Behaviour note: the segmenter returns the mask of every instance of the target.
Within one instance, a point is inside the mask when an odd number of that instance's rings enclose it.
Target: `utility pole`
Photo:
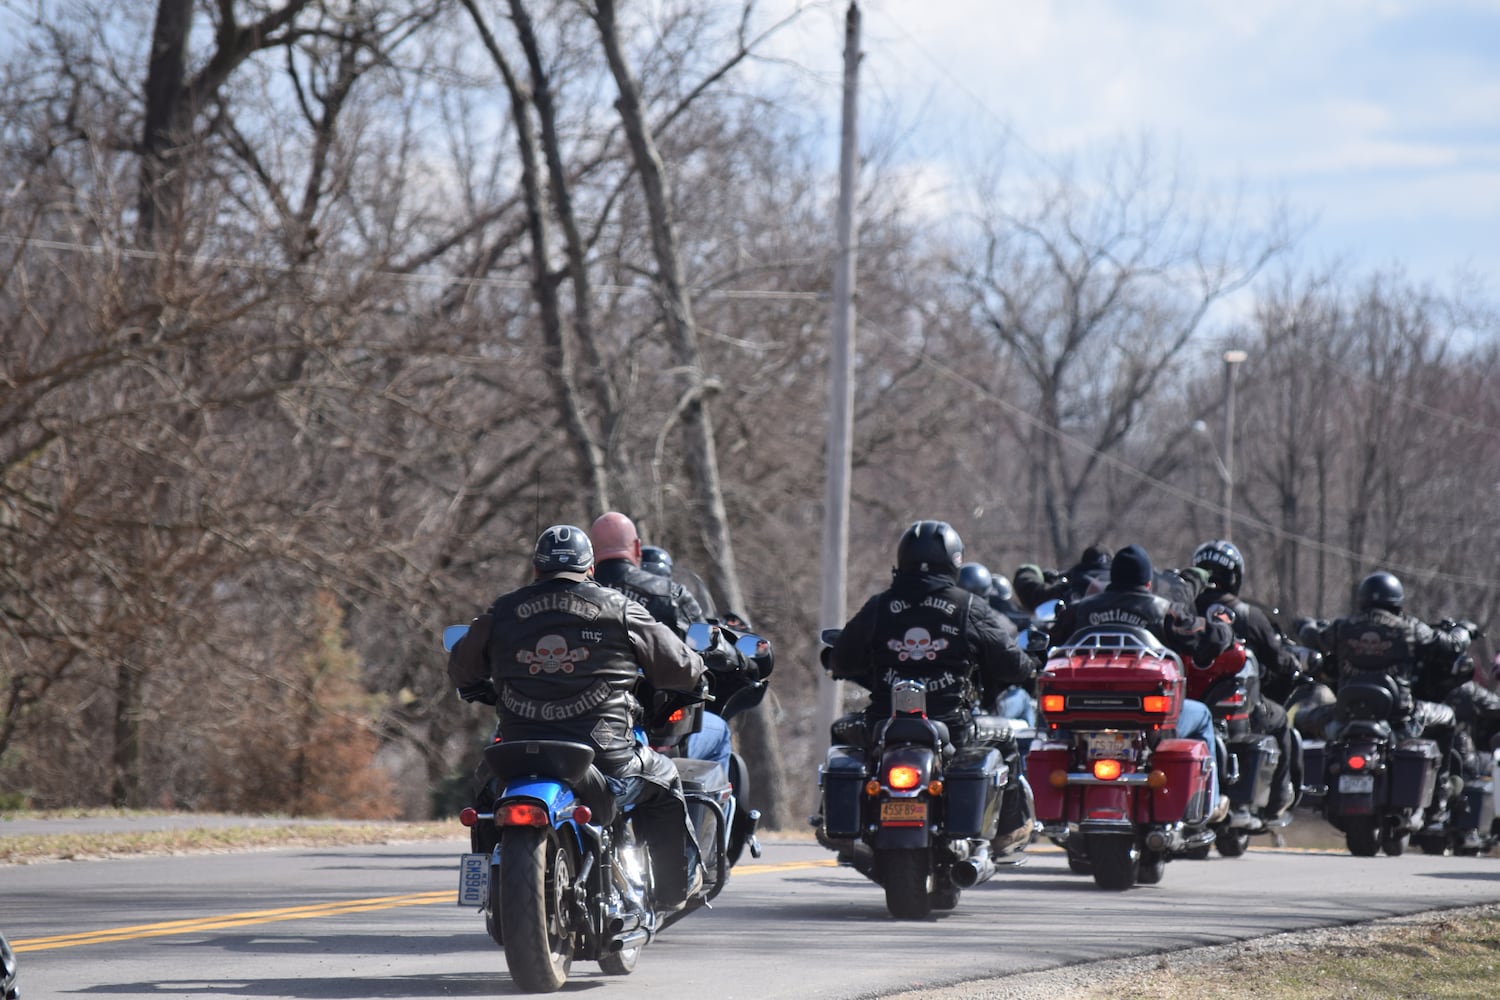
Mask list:
[[[834,271],[832,294],[829,411],[822,560],[821,629],[843,626],[847,613],[847,568],[854,384],[854,291],[857,251],[855,240],[854,208],[857,171],[857,94],[861,15],[856,1],[850,3],[846,17],[839,196],[837,214],[838,255]],[[842,685],[824,673],[819,675],[815,733],[827,733],[841,710]]]
[[[1232,538],[1234,475],[1234,432],[1236,368],[1248,358],[1244,350],[1231,349],[1224,352],[1223,359],[1225,365],[1223,455],[1223,529],[1222,536],[1226,541]]]

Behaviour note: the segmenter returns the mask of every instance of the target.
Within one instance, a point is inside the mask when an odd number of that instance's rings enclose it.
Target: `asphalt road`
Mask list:
[[[1185,948],[1288,930],[1341,924],[1438,908],[1500,901],[1500,859],[1425,857],[1358,859],[1337,853],[1254,849],[1243,858],[1171,862],[1161,885],[1110,894],[1068,871],[1062,855],[1053,848],[1034,849],[1029,863],[964,894],[957,909],[927,922],[897,922],[887,917],[881,891],[810,843],[772,843],[759,862],[742,864],[713,910],[692,915],[651,943],[630,977],[604,977],[592,963],[578,963],[566,991],[603,997],[860,998],[1108,958]],[[460,841],[365,848],[296,850],[0,866],[0,926],[18,950],[23,994],[31,1000],[62,997],[431,998],[512,994],[502,953],[486,937],[480,915],[454,905]]]

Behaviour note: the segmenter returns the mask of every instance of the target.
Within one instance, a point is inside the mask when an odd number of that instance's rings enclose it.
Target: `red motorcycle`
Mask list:
[[[1215,846],[1224,857],[1239,857],[1247,850],[1252,834],[1266,833],[1290,823],[1290,809],[1274,820],[1266,813],[1282,751],[1273,736],[1251,730],[1251,715],[1260,698],[1260,673],[1258,661],[1244,643],[1238,640],[1206,667],[1192,666],[1187,672],[1187,696],[1206,705],[1211,713],[1218,742],[1225,752],[1219,762],[1221,784],[1230,801],[1231,811],[1221,823],[1214,825]],[[1193,852],[1193,857],[1207,857],[1207,845]],[[1300,755],[1300,739],[1293,733],[1294,749]]]
[[[1210,767],[1209,749],[1201,740],[1177,738],[1175,728],[1185,696],[1186,676],[1181,660],[1147,631],[1121,626],[1086,627],[1052,650],[1037,686],[1042,726],[1026,763],[1041,831],[1066,850],[1072,871],[1092,874],[1100,888],[1118,890],[1161,881],[1167,860],[1214,843],[1215,833],[1208,828]]]

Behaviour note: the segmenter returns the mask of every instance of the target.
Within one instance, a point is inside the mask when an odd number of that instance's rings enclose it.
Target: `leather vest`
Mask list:
[[[1335,660],[1342,671],[1382,671],[1409,682],[1417,673],[1417,653],[1413,620],[1401,614],[1373,607],[1335,622],[1332,648]]]
[[[645,606],[652,616],[673,630],[680,638],[685,637],[689,622],[682,621],[674,591],[682,586],[669,579],[640,568],[625,558],[604,560],[596,566],[595,580],[602,585],[618,591],[627,597]]]
[[[597,763],[607,772],[634,758],[633,726],[639,707],[633,695],[640,671],[624,618],[625,596],[591,581],[550,580],[534,584],[501,597],[490,610],[493,620],[488,650],[498,702],[501,735],[506,739],[538,738],[571,740],[595,746]]]
[[[1086,599],[1071,609],[1071,628],[1075,631],[1088,627],[1114,625],[1128,626],[1145,630],[1165,643],[1166,633],[1166,615],[1171,603],[1162,597],[1142,590],[1107,591]],[[1057,639],[1066,640],[1068,636],[1058,635]]]
[[[874,703],[880,711],[889,712],[890,687],[899,679],[920,679],[927,685],[927,709],[930,717],[948,719],[966,715],[977,699],[973,679],[974,665],[970,656],[967,632],[970,593],[956,586],[910,587],[896,585],[882,595],[871,639],[871,656],[878,681]]]

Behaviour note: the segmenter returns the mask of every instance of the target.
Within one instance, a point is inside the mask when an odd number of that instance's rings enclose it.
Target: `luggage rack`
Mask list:
[[[1073,634],[1068,641],[1052,648],[1049,655],[1080,656],[1116,656],[1121,655],[1146,656],[1159,660],[1170,660],[1181,666],[1181,661],[1177,654],[1163,646],[1148,634],[1134,630],[1099,629]]]

